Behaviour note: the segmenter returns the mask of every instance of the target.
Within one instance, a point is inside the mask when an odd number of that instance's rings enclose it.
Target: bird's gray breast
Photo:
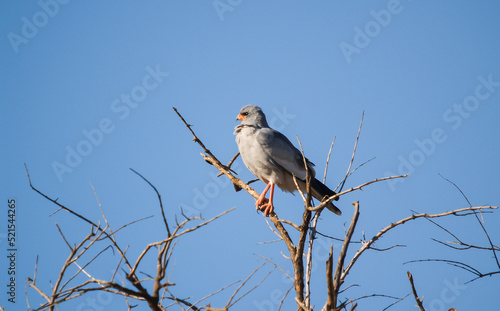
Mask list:
[[[280,177],[280,168],[274,164],[268,152],[267,153],[259,139],[259,130],[253,127],[243,127],[236,130],[237,131],[236,141],[243,161],[247,168],[256,176],[260,179],[266,182],[272,182],[276,183]]]

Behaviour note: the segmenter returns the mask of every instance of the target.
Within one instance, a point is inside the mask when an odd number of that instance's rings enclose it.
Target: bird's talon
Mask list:
[[[269,199],[265,198],[261,199],[260,199],[256,201],[255,206],[256,204],[256,209],[260,209],[261,206],[267,204],[269,201]]]
[[[264,213],[265,216],[269,216],[269,214],[273,213],[274,209],[274,206],[272,204],[268,203],[267,203],[260,206],[260,210]]]

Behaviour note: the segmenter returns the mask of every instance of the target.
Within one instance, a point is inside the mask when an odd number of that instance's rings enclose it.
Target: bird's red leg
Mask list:
[[[264,197],[266,195],[268,191],[271,186],[271,183],[269,183],[264,190],[257,201],[256,200],[255,206],[256,204],[256,209],[259,209],[262,204],[267,203],[268,199]]]
[[[263,210],[265,215],[267,216],[271,213],[273,212],[274,208],[273,204],[274,186],[276,185],[272,184],[271,185],[270,195],[269,198],[269,202],[264,204],[261,206],[261,210]]]

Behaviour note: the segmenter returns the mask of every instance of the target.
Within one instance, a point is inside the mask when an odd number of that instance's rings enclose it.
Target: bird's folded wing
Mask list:
[[[275,163],[280,166],[291,174],[294,174],[298,179],[305,180],[306,176],[306,172],[301,152],[290,142],[288,138],[279,132],[269,128],[265,128],[260,130],[259,130],[256,138],[264,150]],[[306,159],[307,160],[309,173],[311,177],[315,177],[315,171],[313,167],[313,163]]]

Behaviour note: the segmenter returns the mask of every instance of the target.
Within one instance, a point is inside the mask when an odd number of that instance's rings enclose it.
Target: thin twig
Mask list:
[[[226,167],[227,167],[228,170],[231,170],[231,172],[232,172],[237,175],[237,173],[233,170],[231,168],[231,167],[234,162],[238,157],[240,154],[240,152],[237,152],[229,162]],[[216,176],[219,177],[223,175],[223,173],[221,172]]]
[[[461,213],[474,210],[492,209],[496,209],[498,207],[490,206],[482,206],[478,207],[472,207],[459,209],[446,212],[438,214],[430,214],[424,213],[407,217],[396,222],[391,224],[380,231],[371,239],[367,242],[363,243],[363,245],[355,254],[342,274],[342,280],[346,277],[352,267],[362,254],[365,251],[370,248],[373,243],[374,243],[381,237],[386,233],[391,230],[398,226],[410,221],[423,217],[428,218],[435,218],[442,217],[450,215],[461,216],[460,212]]]
[[[422,298],[419,298],[414,283],[412,275],[409,271],[407,271],[407,275],[410,282],[413,294],[418,306],[421,311],[425,311],[424,307],[422,302],[423,302]]]
[[[305,300],[304,297],[304,274],[303,255],[309,228],[309,224],[311,220],[311,211],[306,207],[310,206],[312,200],[311,189],[311,179],[314,178],[309,171],[308,161],[306,157],[299,137],[297,135],[297,138],[302,156],[304,166],[306,173],[305,182],[306,180],[306,189],[307,197],[304,202],[305,208],[303,215],[301,227],[300,225],[299,230],[300,233],[295,256],[292,260],[295,272],[295,283],[297,296],[296,297],[300,302],[304,304],[307,311],[310,307],[310,303],[307,290]],[[294,182],[296,182],[294,175]]]
[[[348,177],[349,177],[351,168],[354,161],[358,143],[362,127],[364,116],[364,110],[363,110],[361,119],[354,147],[350,163],[346,174],[344,178],[334,190],[339,189],[338,192],[342,192],[342,190]]]
[[[203,297],[197,301],[193,303],[193,306],[195,306],[204,300],[208,299],[208,298],[217,294],[237,283],[241,282],[241,280],[240,280],[233,282],[212,293],[207,295]],[[192,307],[189,307],[186,311],[192,310]]]
[[[104,212],[98,196],[96,191],[93,185],[89,182],[90,185],[96,198],[96,200],[98,204],[100,210],[104,220],[106,224],[109,229],[110,233],[112,231],[110,226],[108,222]]]
[[[230,307],[232,305],[232,301],[239,291],[248,281],[255,273],[263,267],[266,263],[264,262],[251,273],[240,285],[233,293],[228,302],[226,306]]]
[[[273,228],[271,226],[268,220],[268,216],[267,218],[263,213],[262,216],[266,222],[271,231],[273,231],[274,234],[281,240],[283,240],[282,236]]]
[[[388,298],[397,300],[401,299],[399,297],[389,296],[391,295],[379,294],[371,294],[369,295],[365,295],[349,301],[352,302],[350,303],[355,302],[364,299],[376,297]]]
[[[345,280],[341,277],[348,248],[358,220],[359,218],[359,202],[354,202],[354,214],[351,221],[343,246],[339,254],[339,259],[338,259],[333,280],[333,293],[331,293],[332,297],[331,296],[333,306],[336,307],[338,299],[338,294],[340,287]]]
[[[285,275],[292,281],[294,281],[294,280],[286,271],[273,261],[272,260],[258,254],[254,253],[254,255],[259,257],[274,265],[276,267]]]
[[[135,220],[123,225],[117,229],[113,231],[112,232],[113,235],[125,228],[136,223],[149,219],[154,217],[154,215],[149,215],[151,216],[148,216]]]
[[[287,291],[280,302],[279,306],[278,307],[277,311],[280,311],[283,304],[290,291],[294,288],[293,287],[292,285]]]
[[[484,233],[487,238],[492,250],[495,261],[498,268],[500,271],[500,262],[498,258],[491,239],[483,223],[479,218],[476,212],[474,210],[474,214]],[[471,208],[472,206],[469,200],[462,190],[455,183],[448,179],[440,175],[441,177],[450,183],[457,188],[469,205]]]
[[[392,303],[383,309],[382,311],[384,311],[390,308],[396,304],[400,302],[409,296],[411,294],[408,294],[403,297]]]
[[[403,263],[405,264],[409,263],[422,262],[442,262],[458,267],[471,273],[477,276],[482,276],[483,274],[478,270],[469,265],[466,264],[458,261],[442,259],[421,259],[419,260],[413,260]]]
[[[199,228],[204,226],[213,221],[234,210],[236,208],[234,207],[210,219],[194,227],[185,230],[179,233],[176,232],[181,229],[183,225],[187,223],[190,220],[194,219],[198,219],[197,217],[193,217],[184,221],[180,224],[178,226],[171,236],[164,240],[157,242],[149,244],[143,251],[139,256],[134,265],[128,275],[134,275],[141,261],[149,250],[153,247],[155,247],[177,238],[183,235],[196,230]]]
[[[310,283],[312,271],[312,266],[313,246],[317,231],[316,230],[318,220],[322,210],[317,210],[312,218],[311,225],[309,233],[309,240],[308,249],[306,257],[305,288],[305,295],[306,305],[310,305],[310,300],[311,292]]]
[[[29,172],[26,163],[24,163],[29,183],[29,184],[32,189],[43,197],[52,202],[58,206],[62,209],[77,217],[94,226],[95,227],[99,227],[99,226],[90,220],[83,216],[69,209],[63,205],[59,203],[58,203],[57,199],[55,200],[49,197],[35,188],[32,184]]]
[[[257,245],[269,244],[278,242],[282,241],[281,237],[280,239],[278,239],[270,241],[258,242]]]
[[[312,261],[314,240],[316,239],[317,229],[317,223],[321,214],[322,210],[322,209],[316,211],[312,219],[311,224],[309,235],[309,240],[307,256],[306,261],[306,281],[305,288],[306,300],[306,304],[310,305],[310,296],[311,294],[310,283],[312,271]],[[331,154],[336,138],[334,137],[330,146],[326,161],[323,179],[323,183],[325,185],[327,176]],[[333,253],[333,244],[332,246],[330,256],[331,257]],[[330,265],[330,275],[334,275],[331,271],[332,267]],[[327,277],[329,273],[327,270]]]
[[[373,157],[368,160],[362,163],[355,168],[349,173],[348,177],[352,176],[356,171],[362,167],[375,159],[377,158],[375,157]]]
[[[57,223],[55,223],[56,226],[58,230],[64,241],[69,248],[71,251],[72,249],[72,247],[71,246],[65,237],[65,236]]]
[[[400,178],[404,178],[408,176],[409,175],[399,175],[397,176],[393,176],[381,178],[378,178],[371,181],[349,189],[331,196],[323,201],[321,204],[315,207],[309,207],[307,208],[311,211],[315,211],[320,209],[326,206],[327,203],[331,201],[336,199],[345,194],[358,190],[362,190],[362,188],[374,183],[375,183],[392,179]]]
[[[169,236],[171,235],[168,223],[165,215],[164,208],[162,202],[161,196],[156,187],[147,179],[142,175],[133,169],[131,167],[130,170],[136,174],[149,184],[153,189],[157,195],[159,202],[163,220],[168,234]]]
[[[281,222],[289,225],[296,229],[296,230],[300,232],[301,230],[299,226],[298,226],[294,223],[290,221],[283,219],[281,219],[277,220]]]
[[[334,137],[330,146],[329,151],[327,157],[324,173],[323,180],[323,184],[325,184],[328,170],[329,166],[329,163],[332,151],[335,141],[336,137]]]
[[[250,289],[245,293],[233,302],[231,304],[231,300],[233,299],[236,292],[235,293],[231,299],[226,306],[227,310],[247,295],[249,294],[263,283],[267,278],[274,270],[276,267],[272,269],[261,279],[261,281],[260,282]],[[242,285],[248,281],[251,277],[260,267],[259,267],[256,271],[249,276],[243,283]],[[239,290],[238,288],[237,292]]]

